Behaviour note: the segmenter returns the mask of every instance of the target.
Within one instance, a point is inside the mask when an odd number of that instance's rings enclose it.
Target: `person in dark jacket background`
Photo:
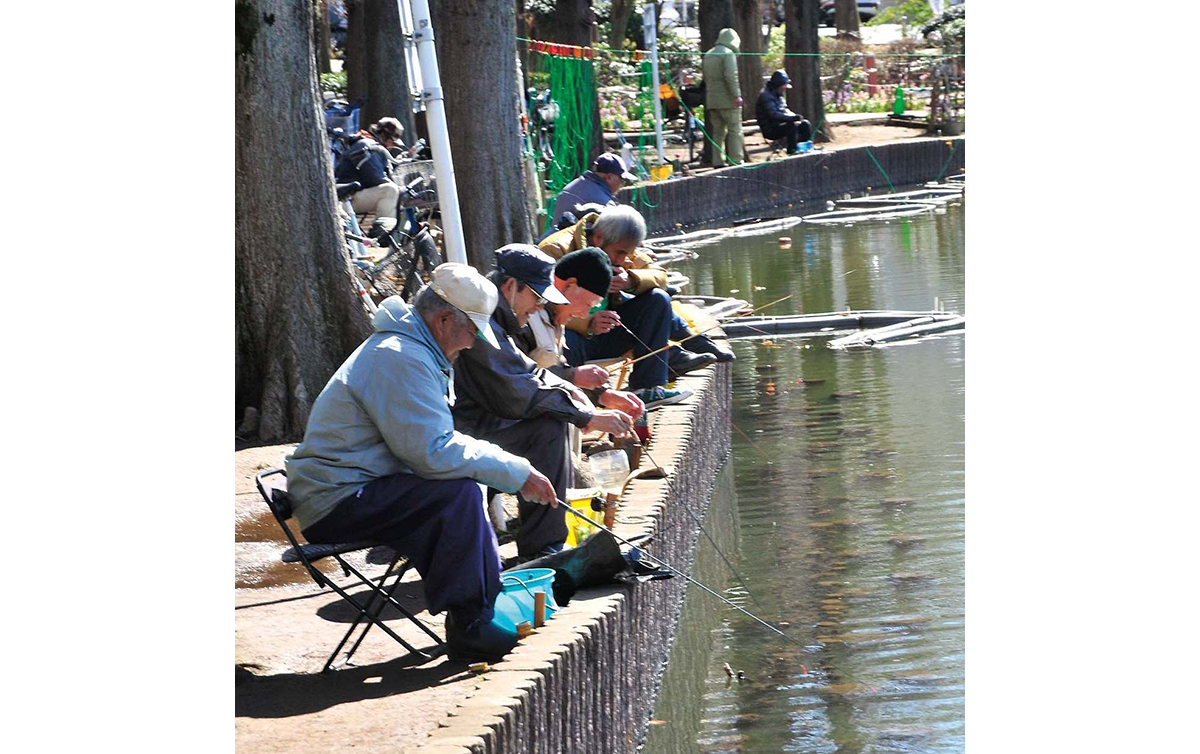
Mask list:
[[[756,104],[756,119],[763,137],[771,141],[787,137],[787,154],[799,154],[798,143],[810,141],[812,133],[811,124],[801,116],[793,112],[786,106],[783,96],[784,92],[791,87],[790,80],[784,70],[775,70],[759,95]]]
[[[617,410],[597,409],[579,388],[539,366],[525,355],[512,340],[524,327],[530,314],[548,302],[565,306],[569,301],[552,283],[554,260],[530,244],[509,244],[496,252],[497,269],[488,276],[500,292],[490,325],[500,347],[496,349],[481,341],[462,353],[455,371],[456,401],[452,411],[456,430],[520,455],[549,478],[559,499],[565,499],[570,480],[571,466],[568,423],[586,430],[623,435],[631,431],[636,418]],[[516,539],[520,558],[527,559],[560,550],[567,536],[565,510],[537,504],[518,496],[520,524]]]
[[[581,215],[580,207],[587,204],[597,204],[603,206],[613,203],[615,195],[625,183],[636,183],[637,177],[628,171],[620,157],[616,154],[606,153],[597,157],[592,168],[566,185],[555,201],[551,226],[556,227],[565,212],[571,212],[578,219]]]
[[[389,148],[395,147],[403,149],[403,127],[396,118],[383,118],[349,139],[347,150],[337,165],[335,180],[339,184],[359,181],[363,187],[351,196],[352,205],[356,213],[371,213],[380,218],[397,218],[396,211],[400,188],[394,181],[391,168],[393,160]]]

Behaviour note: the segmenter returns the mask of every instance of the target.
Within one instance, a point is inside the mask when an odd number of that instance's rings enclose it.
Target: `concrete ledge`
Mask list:
[[[670,647],[687,581],[679,578],[632,587],[614,585],[582,591],[544,627],[522,641],[514,652],[476,679],[467,693],[426,740],[407,750],[426,754],[469,751],[474,753],[595,751],[632,752],[644,737]],[[627,487],[615,528],[620,536],[653,535],[648,551],[681,568],[690,568],[698,532],[695,521],[679,504],[686,503],[701,516],[717,474],[730,450],[731,414],[731,364],[719,364],[689,375],[679,381],[696,391],[691,400],[656,411],[655,434],[649,450],[659,464],[675,467],[668,480],[636,480]]]
[[[686,227],[720,220],[753,216],[757,213],[792,203],[823,199],[844,193],[887,188],[889,178],[894,186],[917,184],[958,173],[965,165],[966,136],[945,138],[924,138],[884,144],[810,153],[747,166],[722,168],[697,176],[674,179],[642,186],[649,201],[664,211],[642,209],[650,234],[674,232],[677,223]],[[623,188],[618,195],[619,202],[630,203],[634,192]]]

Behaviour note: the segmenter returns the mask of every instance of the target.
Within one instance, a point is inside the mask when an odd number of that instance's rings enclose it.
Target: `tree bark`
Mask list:
[[[369,92],[366,62],[366,29],[364,0],[345,0],[347,15],[347,32],[343,58],[343,67],[347,75],[347,100],[352,103]]]
[[[736,28],[735,17],[732,0],[699,0],[697,13],[700,36],[700,50],[704,52],[711,48],[716,42],[721,29],[729,27]]]
[[[396,117],[404,127],[406,145],[415,142],[412,105],[404,54],[403,38],[397,0],[364,0],[365,43],[364,66],[367,98],[359,122],[364,126],[385,117]]]
[[[331,55],[331,34],[329,18],[328,0],[319,0],[314,4],[315,18],[315,28],[317,32],[315,36],[316,43],[314,48],[316,65],[319,73],[328,73],[332,72],[330,59]]]
[[[494,250],[510,242],[531,242],[533,236],[526,200],[519,123],[521,93],[517,62],[515,4],[481,0],[439,0],[434,31],[455,169],[458,193],[469,262],[483,273],[492,267]]]
[[[835,24],[838,37],[847,38],[858,38],[860,31],[860,20],[857,5],[857,0],[835,0]]]
[[[585,47],[594,45],[595,25],[595,17],[591,0],[558,0],[552,20],[540,30],[543,40]],[[587,146],[587,153],[584,164],[589,166],[594,159],[605,150],[599,107],[599,96],[592,98],[592,121],[594,125],[592,135]],[[595,86],[594,68],[589,67],[590,81]]]
[[[785,58],[785,70],[792,82],[792,88],[788,89],[786,96],[788,107],[808,120],[813,125],[813,142],[826,142],[832,139],[825,124],[824,104],[820,78],[820,58],[814,55],[819,52],[818,26],[819,22],[819,0],[788,0],[785,27],[785,53],[810,53],[806,55]]]
[[[238,420],[252,407],[258,410],[257,438],[269,442],[300,439],[313,401],[342,360],[371,332],[366,308],[354,290],[347,254],[336,221],[332,170],[317,97],[317,76],[312,52],[314,35],[311,5],[284,0],[237,0],[235,14],[235,299],[235,406]]]
[[[622,49],[632,11],[636,6],[637,0],[612,0],[610,14],[610,36],[608,42],[608,46],[614,49]]]
[[[762,0],[734,0],[733,7],[736,23],[735,27],[741,39],[741,51],[745,53],[762,53],[765,49],[762,31],[763,22]],[[764,85],[762,58],[757,55],[745,55],[738,58],[739,85],[743,96],[742,119],[751,119],[755,117],[755,104],[758,93]]]

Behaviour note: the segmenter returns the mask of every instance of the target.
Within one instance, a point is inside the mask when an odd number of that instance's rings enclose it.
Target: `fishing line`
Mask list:
[[[808,652],[807,645],[742,607],[736,604],[692,577],[688,574],[678,569],[656,556],[645,552],[629,541],[580,512],[561,500],[555,500],[560,505],[565,506],[567,511],[600,529],[604,529],[618,541],[629,546],[642,555],[700,588],[784,638],[795,643],[801,647],[803,651]]]

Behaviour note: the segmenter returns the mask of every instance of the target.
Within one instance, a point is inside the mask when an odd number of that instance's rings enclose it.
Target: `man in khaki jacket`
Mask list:
[[[726,157],[732,165],[745,162],[744,145],[741,122],[742,99],[739,86],[736,59],[741,40],[733,28],[725,28],[720,31],[716,44],[704,54],[702,68],[706,91],[705,109],[711,128],[711,138],[713,142],[712,163],[713,167],[724,167]]]
[[[667,272],[638,248],[646,234],[645,222],[638,211],[626,205],[613,205],[598,213],[588,213],[575,225],[553,233],[539,244],[540,249],[556,259],[570,252],[591,246],[600,248],[609,257],[613,270],[609,296],[585,318],[577,319],[567,325],[565,358],[573,367],[594,359],[616,358],[631,350],[635,359],[666,346],[670,337],[678,341],[688,337],[687,346],[697,352],[676,347],[636,363],[630,376],[629,389],[645,403],[647,409],[684,400],[692,393],[688,388],[666,388],[671,372],[681,374],[720,361],[733,360],[733,353],[705,336],[692,336],[685,324],[674,314],[666,287]]]

